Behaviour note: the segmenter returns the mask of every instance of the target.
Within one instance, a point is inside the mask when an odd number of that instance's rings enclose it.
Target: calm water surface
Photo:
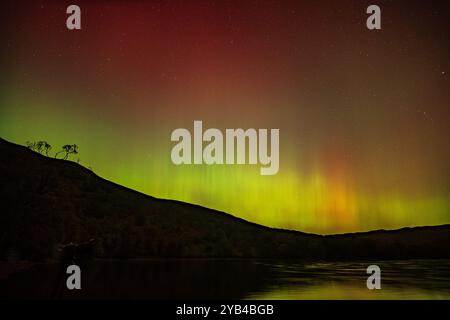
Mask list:
[[[209,260],[134,260],[130,261],[98,260],[82,265],[82,290],[65,290],[65,270],[57,263],[36,265],[30,269],[10,275],[7,279],[0,280],[0,298],[14,298],[101,299],[105,298],[154,299],[335,299],[450,299],[450,260],[426,260],[308,263],[296,261]],[[381,290],[367,290],[366,285],[366,267],[375,263],[381,267]]]
[[[271,264],[270,268],[274,270],[274,281],[262,291],[250,293],[247,298],[254,299],[450,299],[450,260],[406,260],[402,261],[352,262],[314,263],[309,264],[293,263],[285,263]],[[381,290],[368,290],[366,286],[367,275],[366,268],[372,264],[377,264],[381,269]]]

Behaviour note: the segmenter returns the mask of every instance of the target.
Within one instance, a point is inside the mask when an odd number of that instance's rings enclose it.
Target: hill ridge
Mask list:
[[[414,227],[407,227],[395,230],[380,230],[330,235],[320,235],[293,230],[272,228],[254,223],[225,212],[175,200],[160,199],[120,185],[101,177],[75,162],[50,158],[0,138],[0,149],[3,155],[0,159],[1,193],[3,208],[0,218],[0,257],[7,257],[12,252],[21,258],[30,259],[47,259],[55,256],[54,248],[60,244],[72,241],[81,241],[94,237],[99,239],[96,250],[99,257],[195,257],[293,258],[312,259],[401,258],[438,258],[449,257],[450,225]]]

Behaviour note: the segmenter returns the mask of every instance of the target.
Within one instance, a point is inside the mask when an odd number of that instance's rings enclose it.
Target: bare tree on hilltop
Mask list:
[[[48,156],[50,155],[48,154],[52,147],[50,144],[45,141],[30,142],[28,141],[27,140],[26,144],[28,148],[41,154],[42,154],[46,153],[44,154]]]
[[[67,160],[70,154],[78,154],[78,146],[75,144],[69,145],[67,144],[62,147],[63,150],[60,151],[55,154],[55,158],[57,158],[58,154],[62,153],[64,152],[65,154],[63,158],[65,160]]]
[[[28,141],[27,140],[26,145],[29,149],[39,153],[40,154],[45,155],[49,157],[49,153],[52,148],[50,144],[45,141],[38,141],[32,142]],[[60,159],[67,160],[71,154],[78,154],[78,146],[75,144],[69,145],[71,144],[67,144],[61,147],[63,149],[55,153],[54,158],[57,158],[59,154],[64,154],[64,156]],[[80,159],[78,158],[77,162],[79,163]]]

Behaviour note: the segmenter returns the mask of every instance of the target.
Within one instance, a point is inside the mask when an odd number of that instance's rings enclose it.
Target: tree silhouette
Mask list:
[[[41,141],[43,145],[42,146],[43,152],[45,152],[46,156],[49,156],[48,152],[49,154],[49,152],[52,148],[52,146],[45,141]]]
[[[41,154],[45,153],[48,157],[49,156],[48,152],[51,150],[52,146],[45,141],[30,142],[28,141],[27,140],[26,144],[28,148]]]
[[[39,153],[40,154],[50,157],[49,153],[52,148],[50,144],[45,141],[41,140],[42,141],[37,141],[29,142],[31,141],[26,141],[26,145],[29,149]],[[54,158],[57,158],[59,154],[64,154],[64,156],[60,159],[67,160],[71,154],[78,154],[78,146],[75,144],[67,144],[63,146],[62,145],[62,150],[59,151],[54,154]],[[81,162],[81,158],[77,158],[77,163]]]
[[[60,151],[55,154],[55,159],[61,153],[65,153],[64,157],[61,159],[66,160],[67,160],[70,154],[78,154],[78,147],[76,144],[70,145],[67,144],[67,145],[62,146],[62,150]]]
[[[33,142],[28,141],[26,142],[27,148],[29,148],[31,150],[35,150],[36,144],[37,143]]]
[[[36,151],[41,154],[42,154],[43,149],[44,141],[37,141],[35,145],[36,147]]]

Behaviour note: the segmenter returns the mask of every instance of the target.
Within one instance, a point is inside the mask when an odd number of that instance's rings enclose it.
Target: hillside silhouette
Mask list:
[[[326,236],[270,228],[252,223],[225,213],[186,203],[154,198],[116,184],[99,177],[91,171],[74,162],[49,158],[21,146],[0,139],[0,188],[1,200],[0,227],[0,259],[41,260],[56,258],[59,245],[72,242],[82,242],[92,238],[96,239],[95,256],[101,258],[162,258],[166,257],[213,258],[290,258],[316,260],[396,259],[429,258],[450,258],[450,225],[431,227],[406,228],[393,231],[376,231],[361,233]]]

